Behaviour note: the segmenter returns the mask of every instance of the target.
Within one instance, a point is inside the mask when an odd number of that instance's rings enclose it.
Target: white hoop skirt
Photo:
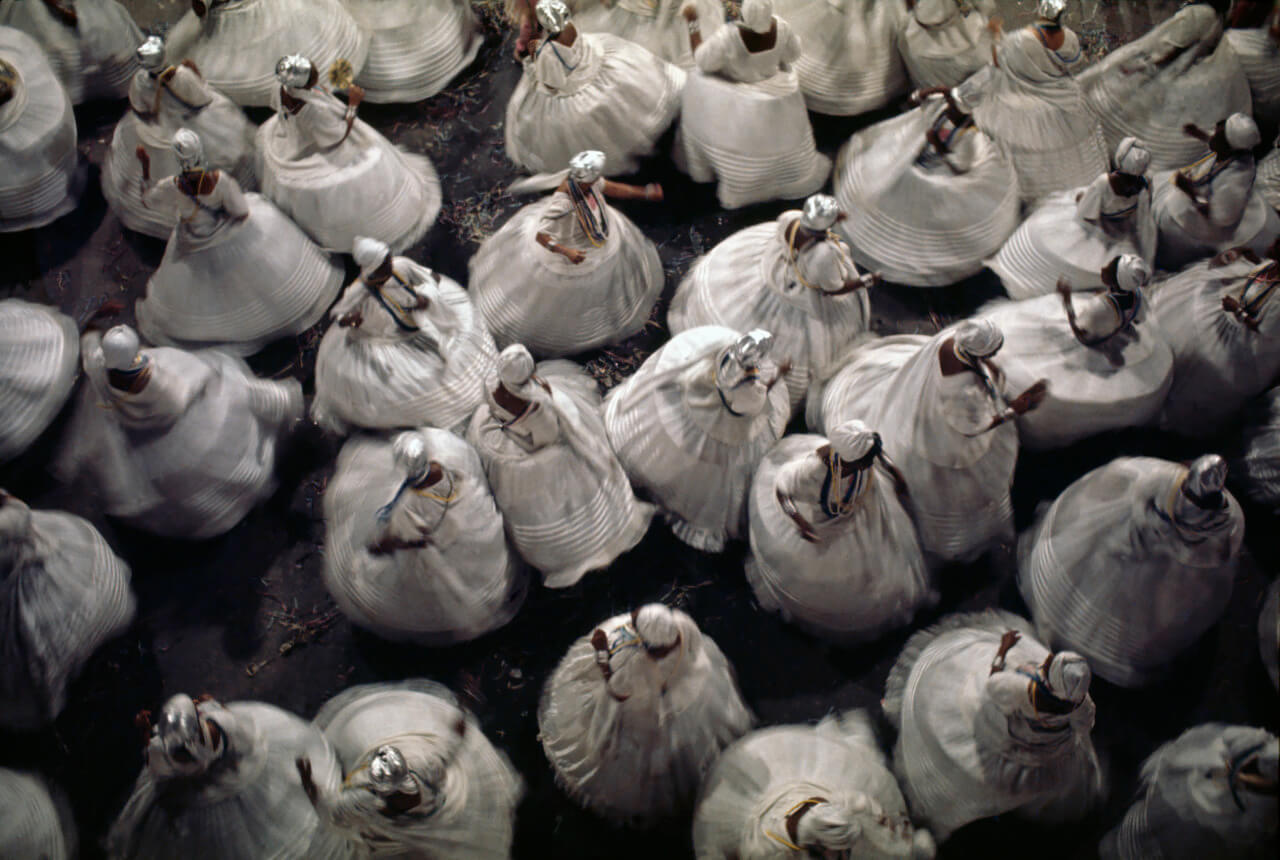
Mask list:
[[[1021,444],[1031,451],[1063,447],[1101,432],[1146,425],[1158,414],[1173,381],[1173,354],[1154,320],[1140,316],[1127,332],[1115,334],[1099,348],[1082,345],[1071,331],[1060,296],[1055,295],[1014,302],[1001,301],[981,310],[980,315],[997,323],[1005,337],[997,359],[1005,374],[1004,395],[1009,401],[1041,379],[1049,380],[1048,392],[1039,407],[1017,418]],[[1096,319],[1106,312],[1099,306],[1106,301],[1098,294],[1073,294],[1074,307],[1082,318],[1091,310]],[[1110,311],[1110,327],[1118,322]]]
[[[68,399],[79,372],[79,334],[74,321],[53,308],[17,299],[0,299],[0,463],[18,457],[50,425]]]
[[[610,206],[608,210],[610,233],[601,248],[585,248],[585,260],[577,265],[539,245],[536,238],[552,194],[517,211],[513,217],[483,243],[469,263],[469,292],[500,347],[520,342],[541,358],[576,354],[627,338],[642,330],[663,287],[664,273],[656,247],[625,214]]]
[[[193,60],[208,81],[240,106],[272,107],[273,95],[280,86],[274,75],[276,62],[285,55],[299,54],[308,58],[324,78],[335,60],[347,59],[357,77],[364,67],[369,50],[369,40],[339,0],[232,0],[211,7],[203,20],[190,10],[174,26],[167,39],[169,61]]]
[[[826,440],[819,435],[789,435],[775,444],[758,467],[751,487],[749,507],[751,552],[746,561],[746,577],[760,605],[820,637],[844,643],[869,641],[886,631],[909,623],[917,610],[936,601],[911,516],[895,492],[892,476],[880,466],[872,467],[871,483],[852,514],[833,521],[812,523],[822,542],[815,545],[804,540],[777,500],[776,485],[779,470],[790,461],[813,454]]]
[[[222,224],[211,238],[203,242],[188,241],[179,225],[171,235],[160,266],[148,282],[146,296],[135,304],[139,329],[150,342],[194,348],[215,346],[238,355],[251,355],[276,340],[300,334],[320,320],[341,289],[344,272],[275,206],[258,194],[247,193],[248,216],[244,221]]]
[[[1227,30],[1226,37],[1247,77],[1252,95],[1254,116],[1264,123],[1274,123],[1280,116],[1280,46],[1265,28],[1232,29]]]
[[[18,72],[12,97],[0,107],[0,232],[15,232],[45,226],[71,211],[78,203],[81,183],[78,177],[77,127],[71,103],[38,44],[19,30],[0,26],[0,56]],[[8,3],[6,9],[43,5],[38,3]]]
[[[1247,498],[1274,511],[1280,511],[1280,388],[1274,388],[1252,402],[1246,411],[1239,454],[1231,464],[1230,474],[1233,482]]]
[[[68,513],[53,511],[32,511],[13,498],[0,505],[0,539],[6,547],[0,551],[0,619],[0,723],[9,729],[34,730],[53,722],[65,705],[67,687],[98,647],[125,631],[135,616],[135,602],[130,587],[130,569],[88,521]]]
[[[949,7],[956,9],[945,22],[935,26],[923,27],[915,14],[908,14],[902,31],[897,38],[897,44],[913,86],[917,88],[940,86],[954,87],[992,61],[992,34],[988,28],[989,18],[977,9],[961,13],[955,0],[943,0],[931,5]]]
[[[942,162],[932,159],[929,167],[916,162],[926,146],[926,111],[918,109],[873,125],[854,134],[840,149],[833,179],[834,193],[848,217],[836,227],[847,237],[858,264],[881,274],[887,281],[921,287],[947,286],[980,272],[986,257],[996,252],[1021,221],[1021,205],[1016,171],[990,138],[975,129],[961,133],[959,143],[969,169],[959,176]]]
[[[1085,656],[1096,675],[1123,687],[1143,686],[1167,674],[1169,664],[1220,619],[1229,599],[1244,531],[1244,518],[1236,499],[1225,493],[1229,509],[1222,524],[1211,531],[1186,532],[1161,509],[1180,488],[1185,466],[1147,457],[1123,457],[1090,472],[1069,486],[1054,502],[1041,510],[1035,524],[1020,537],[1018,548],[1018,584],[1042,639],[1055,650],[1069,649]]]
[[[547,89],[538,81],[532,61],[526,61],[525,70],[507,105],[504,129],[506,154],[510,160],[531,173],[561,171],[576,153],[586,150],[598,150],[606,154],[605,172],[611,176],[634,173],[641,158],[653,154],[657,142],[678,116],[686,73],[678,67],[658,58],[633,43],[608,33],[581,33],[573,47],[577,61],[560,90]]]
[[[1198,211],[1190,198],[1173,184],[1173,172],[1163,172],[1152,176],[1153,206],[1159,233],[1157,261],[1162,269],[1173,271],[1231,248],[1248,247],[1261,256],[1280,235],[1280,214],[1264,200],[1256,173],[1239,221],[1230,228],[1215,224]]]
[[[72,6],[79,21],[75,26],[62,23],[42,1],[17,0],[0,5],[0,25],[22,30],[39,43],[73,104],[97,99],[112,100],[124,98],[137,65],[135,52],[144,37],[126,8],[116,0],[75,0]]]
[[[343,5],[369,39],[368,58],[354,81],[365,90],[367,102],[376,103],[413,103],[432,97],[444,89],[454,77],[474,60],[483,41],[482,31],[468,0],[342,0]]]
[[[74,860],[78,855],[78,830],[69,806],[56,790],[52,791],[44,779],[35,774],[0,768],[0,828],[0,856],[15,858],[40,858],[44,860]]]
[[[324,580],[340,609],[357,624],[386,639],[438,646],[470,640],[503,626],[514,617],[526,597],[527,577],[518,558],[507,548],[503,519],[490,493],[480,460],[469,444],[447,430],[424,428],[429,452],[459,482],[459,497],[452,501],[426,547],[402,549],[376,556],[368,548],[380,538],[379,509],[395,496],[405,473],[393,460],[391,442],[374,436],[355,436],[344,445],[324,498],[326,524]]]
[[[694,64],[687,24],[679,11],[690,2],[685,0],[573,0],[568,5],[573,9],[572,22],[579,33],[608,33],[636,44],[658,57],[683,69],[690,70]],[[725,7],[717,0],[693,0],[704,40],[725,24]]]

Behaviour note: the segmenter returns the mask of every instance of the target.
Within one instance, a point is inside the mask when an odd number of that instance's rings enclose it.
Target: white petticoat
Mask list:
[[[683,7],[691,3],[687,0],[572,0],[567,4],[573,9],[572,22],[579,33],[608,33],[635,43],[661,59],[688,70],[693,68],[693,56],[687,23],[680,14]],[[719,0],[692,0],[692,4],[697,10],[701,34],[704,40],[725,24],[725,8]]]
[[[138,68],[134,52],[144,38],[127,9],[116,0],[77,0],[72,5],[79,22],[74,26],[64,23],[41,1],[17,0],[0,5],[0,25],[22,30],[39,43],[72,102],[76,104],[95,99],[120,99],[126,95],[134,71]]]
[[[72,105],[38,43],[19,30],[0,26],[0,57],[12,66],[18,74],[11,98],[0,106],[0,232],[15,232],[45,226],[71,211],[77,205],[81,184],[78,180],[77,127]],[[42,6],[38,3],[8,3],[6,9]]]
[[[474,60],[483,41],[482,32],[468,0],[341,0],[359,27],[369,36],[368,58],[354,81],[366,92],[366,100],[372,103],[410,103],[427,99],[443,90],[453,78]]]
[[[0,855],[13,858],[40,858],[44,860],[71,860],[78,856],[78,830],[69,805],[59,793],[51,791],[44,779],[35,774],[0,768],[0,809],[3,817],[0,821]]]
[[[481,246],[469,262],[469,292],[500,347],[519,342],[541,357],[570,355],[620,341],[642,330],[663,287],[664,275],[656,247],[629,218],[613,207],[608,207],[609,235],[602,247],[585,249],[585,260],[577,265],[537,244],[543,213],[552,200],[552,195],[523,207]]]
[[[746,561],[746,576],[760,605],[816,635],[844,643],[867,641],[890,629],[909,623],[917,610],[936,601],[911,517],[896,493],[892,476],[880,466],[872,466],[871,483],[852,514],[839,519],[812,523],[822,543],[809,543],[800,536],[797,525],[783,510],[776,496],[779,469],[797,458],[810,456],[827,441],[821,436],[804,434],[788,436],[776,443],[758,467],[750,492],[749,511],[751,552]]]
[[[271,107],[273,95],[280,86],[275,76],[275,65],[282,56],[298,54],[308,58],[323,79],[336,59],[348,60],[357,77],[365,64],[369,49],[369,40],[339,0],[232,0],[211,6],[203,20],[190,10],[175,24],[167,39],[168,60],[175,63],[186,57],[196,62],[205,79],[241,106]]]
[[[69,396],[79,371],[79,335],[75,321],[52,308],[18,299],[0,299],[0,463],[19,456],[52,422]]]

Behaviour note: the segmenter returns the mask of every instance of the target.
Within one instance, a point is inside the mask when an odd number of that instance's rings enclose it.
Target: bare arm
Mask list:
[[[794,500],[780,489],[776,489],[775,494],[780,506],[785,514],[796,523],[801,537],[808,542],[817,544],[822,541],[813,527],[799,512],[795,505]]]
[[[559,244],[553,240],[550,234],[542,231],[536,234],[536,240],[540,245],[553,253],[563,256],[572,263],[579,264],[585,260],[585,253],[581,250],[569,248]]]
[[[1096,346],[1106,341],[1118,331],[1119,327],[1101,337],[1092,337],[1079,325],[1077,315],[1073,304],[1071,286],[1065,278],[1060,278],[1057,285],[1057,291],[1061,297],[1071,331],[1079,343],[1088,347]]]
[[[633,185],[605,180],[604,185],[604,192],[606,196],[621,199],[640,199],[652,202],[661,202],[664,196],[661,186],[656,183],[650,183],[642,187]]]
[[[698,19],[698,14],[696,8],[691,5],[683,8],[681,14],[689,26],[691,51],[696,52],[702,41]]]

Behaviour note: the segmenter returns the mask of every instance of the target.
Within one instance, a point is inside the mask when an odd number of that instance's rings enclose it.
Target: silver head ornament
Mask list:
[[[1225,488],[1228,469],[1225,459],[1214,453],[1197,458],[1191,465],[1183,486],[1186,492],[1194,499],[1213,498]]]
[[[406,784],[412,784],[407,764],[401,752],[395,746],[381,745],[375,752],[369,763],[369,771],[371,787],[378,794],[391,794],[406,788]]]
[[[839,425],[832,430],[829,436],[832,451],[844,462],[854,462],[862,459],[875,450],[880,443],[880,437],[859,419],[853,419]]]
[[[536,7],[536,15],[539,25],[549,34],[556,35],[562,32],[568,24],[570,19],[570,11],[567,5],[561,0],[540,0]]]
[[[822,232],[830,229],[836,222],[840,211],[838,202],[833,196],[824,194],[814,194],[806,199],[802,211],[801,224],[805,229],[816,232]]]
[[[734,345],[732,355],[741,367],[755,367],[767,357],[771,351],[774,339],[771,333],[762,329],[754,329],[739,338]]]
[[[533,375],[535,368],[535,361],[529,350],[523,344],[514,344],[505,348],[498,357],[497,371],[499,380],[505,385],[512,386],[520,386],[527,382]]]
[[[139,362],[140,339],[135,330],[127,325],[118,325],[109,330],[102,338],[101,342],[104,364],[108,370],[122,371],[131,369]]]
[[[1092,677],[1091,670],[1085,658],[1075,652],[1065,651],[1054,654],[1051,659],[1046,674],[1046,679],[1050,692],[1058,698],[1078,705],[1083,702],[1088,693]]]
[[[1066,10],[1068,4],[1066,0],[1040,0],[1037,7],[1037,15],[1042,18],[1047,20],[1056,22]]]
[[[399,434],[393,441],[393,456],[396,463],[411,478],[420,476],[426,473],[429,467],[430,459],[425,437],[421,433],[410,431]]]
[[[568,175],[571,180],[580,183],[593,183],[602,177],[606,162],[606,157],[604,153],[596,150],[587,150],[577,153],[570,161],[568,167],[569,171]]]
[[[167,759],[184,772],[204,768],[220,754],[220,749],[214,747],[201,719],[195,702],[186,694],[177,694],[166,701],[154,728],[154,735]]]
[[[171,144],[172,149],[181,169],[187,171],[203,169],[206,164],[206,159],[203,144],[198,134],[188,128],[180,128],[174,134]]]
[[[972,358],[987,358],[996,354],[1003,344],[1004,339],[1003,332],[994,322],[988,319],[980,318],[963,322],[957,328],[955,335],[955,345],[966,355]]]
[[[135,55],[141,67],[147,71],[154,72],[163,68],[165,64],[165,44],[163,38],[157,35],[150,35],[143,41],[135,51]]]
[[[1126,292],[1135,292],[1148,283],[1152,273],[1149,265],[1140,257],[1133,255],[1121,255],[1116,268],[1116,282],[1119,289]]]
[[[310,60],[302,55],[295,54],[284,56],[278,60],[275,70],[275,75],[279,83],[284,87],[301,88],[307,86],[313,72],[314,67]]]

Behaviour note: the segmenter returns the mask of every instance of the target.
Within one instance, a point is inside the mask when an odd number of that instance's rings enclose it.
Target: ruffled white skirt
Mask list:
[[[0,5],[0,25],[22,30],[39,43],[72,102],[76,104],[95,99],[120,99],[126,97],[133,74],[138,67],[134,52],[144,38],[127,9],[116,0],[76,0],[73,6],[79,22],[74,26],[63,23],[41,2],[21,1]]]
[[[1173,171],[1153,175],[1153,206],[1159,233],[1157,260],[1161,268],[1173,271],[1231,248],[1246,246],[1261,256],[1280,235],[1280,214],[1263,199],[1256,181],[1240,221],[1232,228],[1224,229],[1212,223],[1197,210],[1190,198],[1173,184]]]
[[[4,822],[0,832],[0,855],[15,858],[41,858],[45,860],[74,860],[78,855],[78,830],[69,805],[58,792],[52,791],[44,779],[34,774],[0,768],[0,808],[5,810]]]
[[[622,340],[641,331],[663,287],[664,273],[656,247],[626,215],[611,207],[608,212],[610,235],[600,248],[585,248],[585,260],[577,265],[537,244],[536,237],[549,197],[521,208],[512,218],[482,244],[469,263],[469,291],[500,347],[521,342],[537,356],[548,357],[579,353]]]
[[[973,11],[966,15],[957,14],[943,25],[927,28],[921,25],[914,15],[908,15],[905,27],[898,37],[898,46],[913,86],[917,88],[940,86],[954,87],[992,61],[992,39],[986,15]]]
[[[638,0],[636,5],[663,6],[667,7],[649,15],[637,14],[616,0],[605,2],[601,0],[575,0],[569,4],[573,10],[572,20],[579,33],[608,33],[639,45],[659,58],[686,70],[692,69],[694,64],[687,24],[678,11],[687,3],[674,3],[669,0]],[[718,0],[692,0],[692,5],[697,9],[703,37],[707,37],[725,24],[725,9]]]
[[[1254,116],[1261,120],[1274,123],[1280,116],[1280,47],[1265,28],[1227,29],[1226,38],[1246,74],[1252,95]]]
[[[341,0],[359,27],[369,36],[368,56],[355,81],[365,90],[366,100],[372,103],[410,103],[427,99],[443,90],[453,78],[474,60],[483,41],[482,32],[469,3],[462,0]]]
[[[17,299],[0,300],[0,463],[17,457],[49,426],[68,398],[79,372],[79,335],[75,322],[55,309]]]

